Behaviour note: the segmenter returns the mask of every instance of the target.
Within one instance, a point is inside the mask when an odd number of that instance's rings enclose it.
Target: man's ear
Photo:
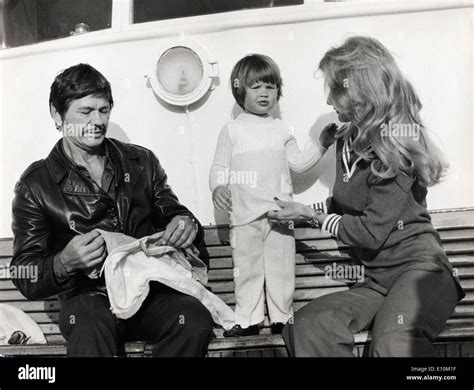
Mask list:
[[[63,121],[60,114],[59,113],[53,105],[54,104],[50,104],[50,114],[52,118],[55,122],[56,128],[59,130],[61,127],[63,123]]]

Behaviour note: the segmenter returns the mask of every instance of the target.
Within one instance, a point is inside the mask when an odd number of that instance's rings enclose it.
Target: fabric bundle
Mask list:
[[[204,286],[207,282],[207,267],[196,255],[197,251],[194,247],[186,250],[182,250],[169,246],[160,245],[159,242],[164,232],[160,232],[153,235],[137,239],[123,234],[99,230],[106,243],[108,254],[100,273],[105,275],[106,285],[112,311],[118,318],[125,319],[132,317],[139,309],[149,292],[149,285],[150,281],[156,281],[183,293],[197,298],[209,311],[215,323],[227,330],[235,325],[233,310]]]

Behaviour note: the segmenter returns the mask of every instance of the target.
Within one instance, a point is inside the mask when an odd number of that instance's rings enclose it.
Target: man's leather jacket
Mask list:
[[[115,182],[115,199],[113,199],[94,182],[83,175],[66,155],[62,147],[62,139],[57,143],[47,158],[33,163],[22,175],[15,188],[12,227],[14,238],[12,266],[37,267],[37,278],[15,278],[13,282],[26,298],[37,300],[56,295],[63,299],[81,292],[92,292],[103,290],[104,282],[103,278],[91,279],[80,271],[61,281],[55,275],[53,269],[53,259],[78,232],[85,233],[97,228],[109,231],[121,232],[136,238],[140,238],[164,229],[175,215],[187,215],[194,218],[191,212],[184,206],[180,204],[176,196],[168,185],[166,173],[152,152],[142,147],[124,143],[106,137],[105,141],[114,170]],[[202,239],[202,226],[198,223],[199,228],[195,243]]]

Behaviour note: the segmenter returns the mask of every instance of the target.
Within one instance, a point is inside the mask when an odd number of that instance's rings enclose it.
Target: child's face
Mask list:
[[[276,85],[264,82],[259,81],[249,86],[245,86],[245,96],[244,105],[245,111],[257,115],[264,116],[268,115],[268,113],[275,105],[277,103],[278,89]]]

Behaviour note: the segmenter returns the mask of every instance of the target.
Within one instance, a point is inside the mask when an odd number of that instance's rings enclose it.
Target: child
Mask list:
[[[219,135],[214,161],[210,171],[210,185],[216,209],[230,211],[231,243],[233,257],[236,307],[235,312],[237,325],[229,331],[223,332],[226,337],[259,334],[258,324],[264,320],[264,285],[272,333],[279,333],[292,314],[292,302],[295,285],[295,243],[291,226],[270,224],[265,213],[276,208],[275,199],[291,200],[292,186],[289,168],[297,172],[305,171],[314,165],[334,140],[334,128],[325,128],[320,138],[321,146],[314,142],[302,152],[289,132],[289,126],[279,119],[274,119],[270,113],[282,95],[282,81],[279,69],[275,62],[267,56],[254,54],[245,57],[236,64],[231,75],[232,92],[237,103],[245,111],[234,120],[226,124]]]
[[[286,220],[312,221],[347,245],[356,264],[365,271],[365,281],[349,290],[330,294],[317,298],[297,312],[293,321],[282,331],[290,354],[298,356],[333,357],[353,357],[354,333],[372,328],[370,356],[413,357],[434,356],[435,351],[431,343],[443,329],[458,301],[465,295],[453,274],[453,270],[441,245],[439,235],[432,225],[426,203],[427,187],[438,183],[447,166],[439,150],[430,140],[420,118],[421,103],[412,86],[399,69],[393,57],[381,43],[372,38],[355,36],[347,39],[341,46],[329,50],[319,64],[329,88],[328,104],[333,106],[344,125],[337,135],[336,156],[336,178],[332,196],[319,213],[302,204],[294,203],[278,203],[282,210],[268,214],[269,218],[282,222]],[[398,131],[403,126],[405,132]]]

